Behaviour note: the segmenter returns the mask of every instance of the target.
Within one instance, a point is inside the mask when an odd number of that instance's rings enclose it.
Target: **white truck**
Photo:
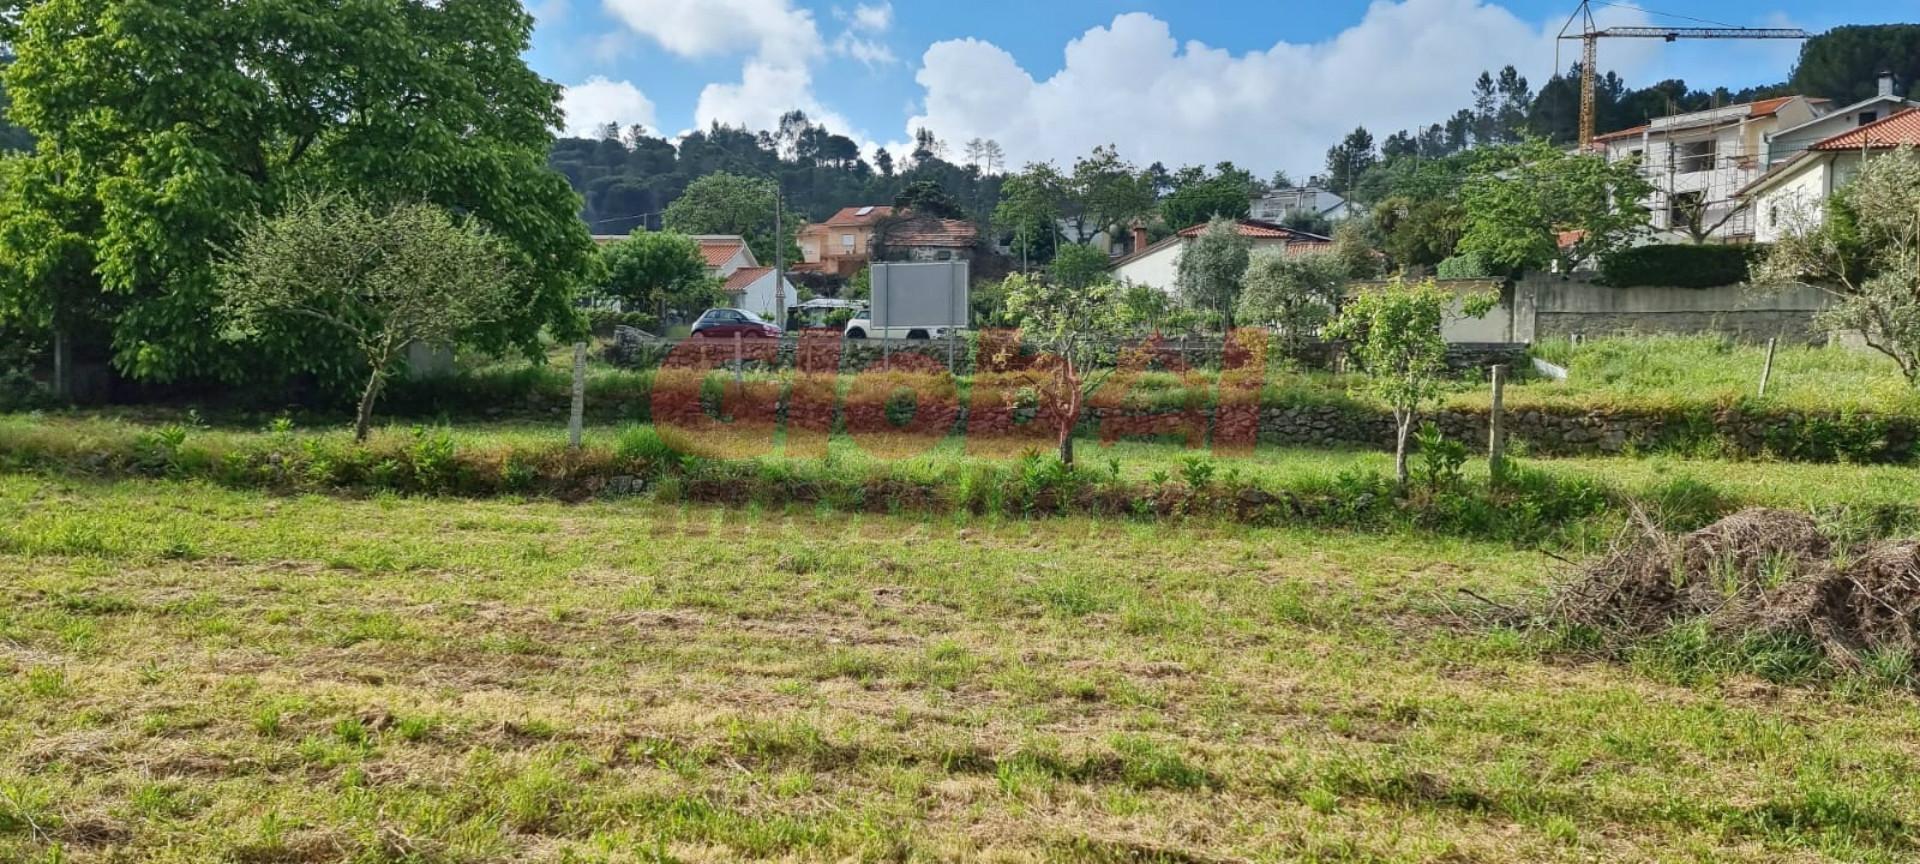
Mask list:
[[[875,263],[870,265],[871,289],[871,312],[848,322],[843,334],[850,339],[904,339],[927,340],[941,339],[969,328],[969,264],[965,260],[916,263]]]

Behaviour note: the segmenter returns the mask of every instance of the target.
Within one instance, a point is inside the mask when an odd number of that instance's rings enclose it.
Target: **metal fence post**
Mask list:
[[[743,348],[742,335],[736,331],[733,335],[733,366],[735,374],[736,386],[743,384]]]
[[[569,447],[575,451],[582,447],[584,418],[585,374],[587,352],[587,343],[578,341],[574,346],[573,371],[571,394],[571,406],[569,424]]]

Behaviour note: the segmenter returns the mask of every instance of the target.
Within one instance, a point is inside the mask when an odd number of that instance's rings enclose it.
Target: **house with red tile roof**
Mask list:
[[[873,233],[872,246],[873,254],[881,260],[905,262],[924,262],[958,260],[970,260],[979,242],[979,229],[970,221],[904,213],[897,218],[887,220],[877,225]]]
[[[1145,243],[1144,229],[1136,231],[1134,252],[1114,259],[1109,270],[1116,280],[1125,283],[1147,285],[1172,293],[1176,290],[1179,262],[1187,246],[1207,229],[1207,223],[1203,223],[1183,229],[1156,243]],[[1278,249],[1289,256],[1331,250],[1332,242],[1328,237],[1293,230],[1277,224],[1251,219],[1240,219],[1235,224],[1236,232],[1250,240],[1254,250]]]
[[[1815,142],[1741,190],[1742,199],[1751,205],[1757,220],[1756,240],[1771,243],[1789,231],[1816,226],[1824,216],[1824,202],[1857,173],[1866,161],[1905,146],[1920,146],[1920,109],[1908,109]]]
[[[1736,193],[1765,172],[1767,136],[1777,131],[1811,122],[1827,110],[1827,100],[1795,95],[1666,116],[1633,128],[1596,136],[1592,146],[1613,161],[1635,160],[1655,191],[1644,203],[1652,214],[1657,242],[1688,242],[1695,233],[1724,242],[1751,241],[1756,230],[1752,213]]]
[[[895,214],[893,206],[865,205],[843,208],[824,221],[806,225],[797,234],[796,241],[800,248],[806,267],[800,269],[845,276],[853,275],[868,264],[874,226]]]

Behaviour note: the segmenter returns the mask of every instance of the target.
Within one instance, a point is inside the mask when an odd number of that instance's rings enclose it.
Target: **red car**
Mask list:
[[[743,338],[779,338],[782,334],[781,329],[748,311],[728,308],[708,309],[696,320],[691,329],[691,336],[701,338],[733,338],[736,334]]]

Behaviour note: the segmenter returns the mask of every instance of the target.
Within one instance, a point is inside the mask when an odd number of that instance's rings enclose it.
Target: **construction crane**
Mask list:
[[[1812,35],[1798,28],[1757,28],[1726,26],[1700,27],[1621,27],[1597,28],[1592,11],[1592,0],[1583,0],[1559,33],[1559,40],[1579,40],[1583,42],[1579,139],[1583,150],[1589,147],[1595,135],[1597,43],[1600,38],[1656,38],[1671,42],[1681,39],[1808,39]],[[1623,4],[1601,2],[1601,5],[1616,6],[1647,12],[1651,11]],[[1578,33],[1570,33],[1576,21],[1582,25]],[[1719,23],[1687,18],[1711,25]],[[1686,16],[1668,16],[1682,19]]]

